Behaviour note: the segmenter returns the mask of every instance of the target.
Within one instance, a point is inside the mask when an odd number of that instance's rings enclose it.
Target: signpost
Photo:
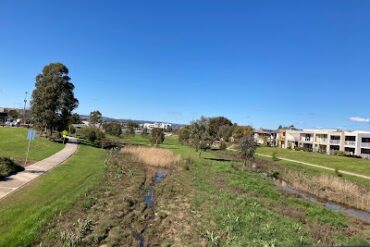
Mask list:
[[[28,143],[27,156],[26,154],[25,166],[26,166],[29,154],[30,149],[30,145],[31,141],[35,139],[36,135],[36,131],[33,129],[29,129],[27,134],[27,138],[29,142]]]
[[[68,136],[68,132],[69,131],[66,130],[62,131],[63,143],[64,145],[65,143],[65,141]]]

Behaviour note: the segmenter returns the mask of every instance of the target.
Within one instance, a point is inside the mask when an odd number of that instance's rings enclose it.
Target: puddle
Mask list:
[[[148,189],[146,189],[144,197],[144,202],[147,206],[149,208],[153,209],[154,207],[155,198],[154,197],[154,186],[161,182],[167,175],[168,174],[168,170],[162,169],[158,170],[157,170],[154,176],[153,181],[151,185]],[[142,234],[136,232],[135,234],[134,232],[134,237],[138,242],[140,247],[144,247],[144,242],[145,244],[144,237]]]
[[[167,175],[168,174],[168,170],[160,169],[162,170],[157,170],[157,173],[156,171],[154,179],[153,183],[153,186],[157,184],[163,180]]]
[[[134,238],[138,241],[140,247],[144,247],[144,236],[143,238],[142,234],[136,232],[134,233],[133,234]]]
[[[370,223],[370,213],[365,212],[365,211],[354,209],[334,203],[330,202],[323,202],[321,201],[317,198],[311,195],[295,189],[284,181],[279,179],[279,183],[282,189],[287,193],[296,195],[312,203],[323,205],[328,209],[332,211],[339,212],[341,212],[345,214],[359,219],[368,223]]]
[[[154,198],[153,187],[159,183],[167,176],[168,172],[168,170],[164,170],[160,169],[162,170],[157,170],[154,176],[154,177],[153,181],[151,185],[146,191],[144,197],[144,201],[146,205],[150,208],[153,208],[154,204]]]
[[[154,200],[153,191],[152,189],[147,189],[145,194],[144,197],[144,201],[146,205],[150,208],[153,208],[154,204]]]

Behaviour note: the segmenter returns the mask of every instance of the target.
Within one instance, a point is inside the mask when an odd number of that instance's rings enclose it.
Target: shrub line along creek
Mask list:
[[[339,212],[341,212],[345,214],[356,218],[368,223],[370,223],[370,213],[366,212],[366,211],[350,208],[350,207],[331,202],[304,192],[298,190],[294,188],[290,185],[284,180],[279,178],[280,179],[273,178],[274,180],[278,182],[278,186],[285,192],[296,196],[310,202],[315,204],[322,205],[326,208],[332,211]],[[267,177],[269,176],[269,172],[263,172],[263,175]]]
[[[154,178],[150,186],[146,189],[144,197],[144,202],[148,208],[152,209],[152,214],[154,217],[154,206],[155,202],[154,191],[154,186],[161,182],[167,175],[169,171],[169,170],[164,169],[160,169],[155,172]],[[140,233],[136,232],[134,233],[134,237],[138,242],[140,247],[144,247],[145,241],[144,236]]]

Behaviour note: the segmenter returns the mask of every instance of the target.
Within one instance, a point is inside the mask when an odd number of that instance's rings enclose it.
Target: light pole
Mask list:
[[[24,125],[26,125],[26,110],[27,96],[28,92],[26,90],[25,94],[24,105],[23,120]]]

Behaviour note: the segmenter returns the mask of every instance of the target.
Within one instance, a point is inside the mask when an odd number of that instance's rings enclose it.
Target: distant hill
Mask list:
[[[116,121],[121,122],[125,122],[132,121],[139,124],[146,123],[151,123],[160,122],[164,122],[162,121],[157,121],[147,120],[143,120],[125,119],[120,119],[108,117],[102,116],[104,122]],[[177,129],[185,126],[185,124],[181,124],[173,123],[170,122],[171,125],[172,123],[172,128]],[[86,115],[80,114],[80,118],[83,120],[88,120],[89,116],[90,115]]]

